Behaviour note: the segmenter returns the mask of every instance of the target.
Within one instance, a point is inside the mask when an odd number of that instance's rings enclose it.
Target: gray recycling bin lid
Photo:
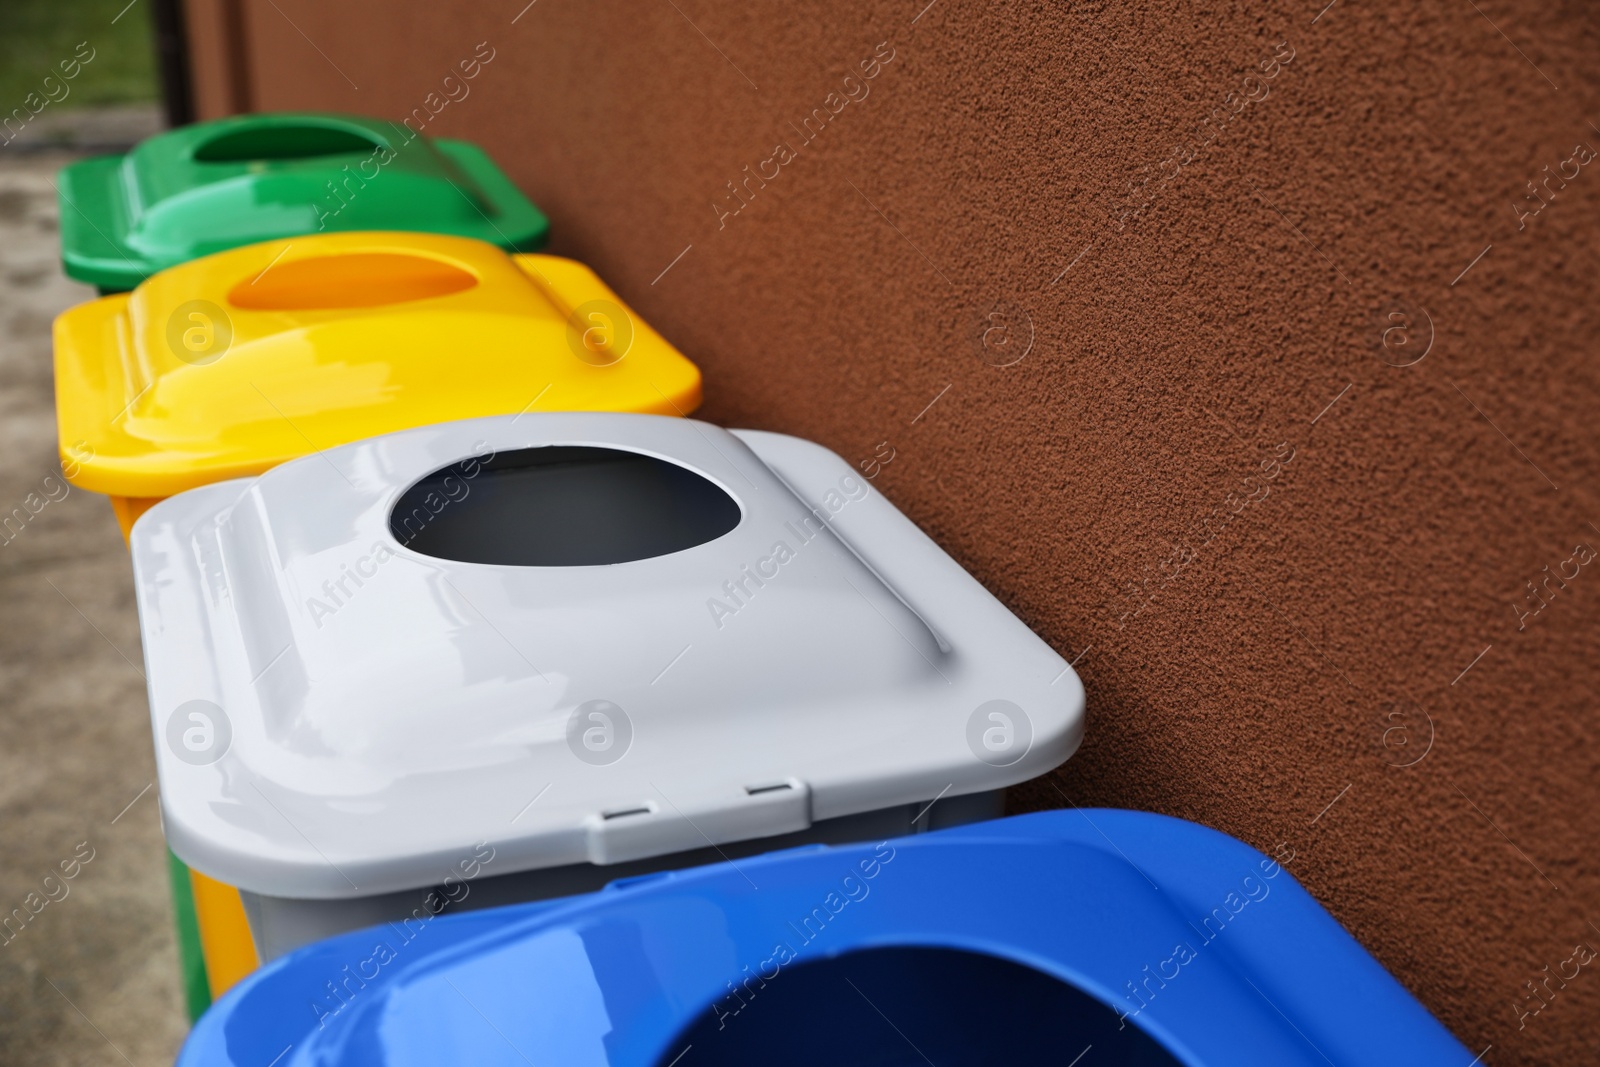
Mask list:
[[[259,893],[312,899],[363,896],[436,883],[479,840],[495,847],[494,874],[584,862],[608,864],[801,830],[823,819],[1005,787],[1059,766],[1082,740],[1084,692],[1072,668],[832,451],[796,438],[658,416],[579,413],[486,417],[395,433],[295,459],[259,476],[190,490],[153,507],[131,533],[166,835],[180,858],[213,877]]]

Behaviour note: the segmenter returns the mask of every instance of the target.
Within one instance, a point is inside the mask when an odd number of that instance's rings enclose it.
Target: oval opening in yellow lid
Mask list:
[[[228,302],[238,308],[281,311],[375,307],[458,293],[479,284],[476,276],[456,266],[429,257],[373,251],[300,259],[267,269],[260,277],[237,284],[228,294]]]

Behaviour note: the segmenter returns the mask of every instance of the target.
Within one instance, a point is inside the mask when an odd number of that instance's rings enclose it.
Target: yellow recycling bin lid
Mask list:
[[[269,241],[209,256],[160,272],[127,294],[110,295],[64,312],[54,326],[59,443],[75,486],[124,498],[163,497],[218,480],[258,474],[288,459],[400,429],[477,416],[580,410],[684,415],[701,399],[699,369],[628,309],[592,271],[575,261],[544,255],[511,255],[478,240],[416,233],[358,232]]]

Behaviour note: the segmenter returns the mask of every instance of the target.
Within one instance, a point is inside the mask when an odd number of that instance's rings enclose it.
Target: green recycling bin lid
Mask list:
[[[147,139],[127,154],[92,158],[64,168],[59,181],[63,259],[67,275],[107,291],[129,290],[154,272],[207,254],[262,241],[330,231],[408,230],[478,238],[513,252],[534,251],[545,243],[549,222],[479,147],[464,141],[426,138],[399,123],[344,115],[306,112],[247,115],[187,126]]]

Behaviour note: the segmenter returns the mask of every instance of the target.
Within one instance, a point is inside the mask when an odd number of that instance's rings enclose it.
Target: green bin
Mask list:
[[[212,253],[268,240],[322,232],[369,230],[406,230],[477,238],[512,252],[533,252],[545,244],[549,222],[480,148],[468,142],[424,137],[402,124],[353,116],[309,112],[247,115],[187,126],[147,139],[125,155],[96,156],[63,169],[60,180],[61,232],[65,273],[106,293],[128,291],[156,271]]]

